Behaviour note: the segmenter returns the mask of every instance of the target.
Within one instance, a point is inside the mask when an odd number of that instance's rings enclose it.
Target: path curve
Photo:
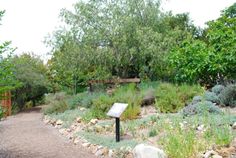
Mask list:
[[[45,125],[42,120],[42,114],[39,107],[38,107],[18,114],[14,116],[9,117],[5,120],[0,122],[0,158],[94,158],[95,156],[86,149],[79,145],[74,145],[65,138],[59,134],[58,130],[50,126]]]

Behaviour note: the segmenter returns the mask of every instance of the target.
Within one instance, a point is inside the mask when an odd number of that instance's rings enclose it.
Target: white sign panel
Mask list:
[[[121,115],[125,110],[127,108],[128,104],[122,103],[114,103],[110,110],[108,111],[107,115],[113,117],[119,118]]]

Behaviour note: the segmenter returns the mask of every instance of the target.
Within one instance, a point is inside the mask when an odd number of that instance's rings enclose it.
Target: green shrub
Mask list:
[[[229,143],[231,143],[233,139],[233,135],[231,130],[230,129],[227,125],[223,125],[223,127],[221,124],[221,127],[217,126],[212,127],[208,129],[207,130],[204,134],[204,138],[209,142],[211,142],[217,145],[222,146],[226,146],[231,144]]]
[[[43,110],[44,114],[48,114],[57,113],[55,114],[59,113],[62,113],[68,109],[68,106],[65,101],[61,100],[63,101],[55,101],[48,105],[44,107],[43,106]]]
[[[220,102],[219,98],[216,94],[212,92],[206,91],[204,95],[204,99],[207,101],[208,101],[219,104]]]
[[[222,85],[216,85],[212,88],[212,92],[216,94],[217,95],[218,95],[223,91],[225,87]]]
[[[192,102],[192,104],[195,104],[200,102],[203,101],[203,97],[201,96],[194,96]]]
[[[219,94],[219,99],[221,104],[226,105],[224,106],[236,107],[236,84],[233,84],[226,86],[223,91]]]
[[[157,134],[157,130],[153,128],[153,129],[150,130],[149,133],[148,132],[149,137],[155,137]]]
[[[163,138],[162,142],[164,149],[170,158],[187,158],[195,156],[201,149],[200,150],[201,145],[199,144],[202,142],[198,141],[197,136],[193,129],[191,129],[186,131],[184,130],[176,130],[168,132],[166,136]]]
[[[84,93],[80,93],[74,96],[68,101],[69,109],[73,109],[79,106],[85,107],[86,108],[90,108],[92,106],[93,102],[93,100],[100,96],[103,93],[93,92],[95,93],[82,92]]]
[[[128,107],[122,116],[122,119],[132,119],[137,117],[140,112],[141,96],[139,92],[137,91],[136,86],[135,84],[127,84],[129,85],[121,86],[115,90],[115,92],[110,97],[108,94],[102,93],[97,93],[97,96],[92,99],[92,104],[91,109],[88,113],[88,116],[85,116],[86,121],[89,118],[95,117],[96,118],[102,118],[106,117],[106,114],[111,107],[115,102],[126,103],[128,103]]]
[[[186,103],[188,103],[194,96],[202,93],[203,91],[203,90],[200,86],[196,85],[189,85],[183,84],[185,85],[179,85],[179,86],[167,83],[162,83],[156,90],[156,95],[157,97],[156,101],[156,105],[160,110],[162,112],[176,112],[184,107]]]
[[[219,107],[215,106],[212,102],[207,101],[203,101],[195,104],[191,104],[185,107],[182,111],[183,115],[185,116],[189,116],[198,114],[201,115],[207,113],[213,113],[218,114],[222,113],[222,112]]]

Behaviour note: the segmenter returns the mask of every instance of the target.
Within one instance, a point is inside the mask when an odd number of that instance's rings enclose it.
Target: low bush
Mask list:
[[[66,100],[69,96],[68,97],[65,93],[61,92],[60,93],[50,94],[46,95],[45,102],[46,103],[48,104],[43,108],[43,110],[44,114],[61,113],[67,110],[68,109],[68,105],[66,101]]]
[[[219,104],[220,102],[219,98],[216,94],[212,92],[206,91],[204,95],[204,99],[207,101],[208,101]]]
[[[208,101],[204,101],[194,104],[190,104],[183,109],[182,112],[184,116],[189,116],[199,114],[197,115],[201,115],[207,113],[211,113],[218,114],[222,113],[222,112],[219,107],[215,106],[212,102]]]
[[[219,146],[226,146],[230,145],[231,141],[233,140],[233,136],[232,132],[228,126],[224,125],[223,124],[223,128],[221,124],[221,127],[220,128],[216,126],[211,128],[208,128],[206,132],[204,134],[204,138],[209,142]]]
[[[112,96],[104,93],[101,93],[98,95],[93,99],[92,100],[92,104],[91,109],[88,113],[88,116],[93,117],[99,118],[103,118],[106,117],[106,114],[111,107],[115,102],[126,103],[128,103],[128,107],[122,116],[122,119],[133,119],[137,117],[140,112],[141,102],[141,96],[139,92],[137,90],[135,84],[131,84],[123,86],[122,86],[116,89]],[[90,118],[88,117],[86,116],[86,118]]]
[[[59,113],[62,113],[68,109],[68,106],[65,101],[61,100],[63,101],[55,101],[44,107],[43,106],[43,110],[44,114],[48,114],[57,113],[55,114]]]
[[[203,101],[203,97],[201,96],[194,96],[192,102],[192,104],[195,104],[200,102]]]
[[[156,129],[151,129],[148,134],[149,136],[150,137],[154,137],[158,135],[156,134],[158,134]]]
[[[200,86],[196,85],[185,85],[187,84],[181,85],[179,86],[167,83],[162,83],[158,88],[157,86],[156,93],[157,98],[156,101],[156,105],[160,110],[162,112],[176,112],[181,109],[196,95],[202,94],[203,93],[203,89]]]
[[[221,104],[226,105],[224,106],[236,107],[236,84],[231,84],[227,86],[226,86],[223,91],[219,94],[219,99]]]
[[[93,92],[95,93],[82,92],[84,93],[80,93],[72,97],[68,102],[69,108],[72,109],[77,108],[75,107],[81,106],[86,108],[90,108],[92,106],[93,102],[93,100],[100,96],[103,93]]]
[[[212,88],[212,92],[216,94],[217,95],[218,95],[223,91],[225,87],[222,85],[216,85]]]

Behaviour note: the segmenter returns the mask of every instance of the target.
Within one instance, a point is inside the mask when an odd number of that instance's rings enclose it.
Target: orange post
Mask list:
[[[3,95],[3,100],[1,101],[2,107],[6,110],[5,115],[6,116],[10,116],[11,114],[11,103],[12,105],[11,100],[11,92],[9,91],[10,92],[5,92]]]

